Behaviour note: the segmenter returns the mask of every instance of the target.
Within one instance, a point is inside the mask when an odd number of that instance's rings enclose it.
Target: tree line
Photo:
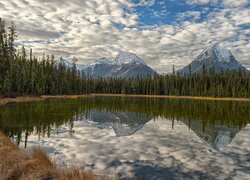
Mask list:
[[[18,50],[15,44],[17,37],[16,29],[13,22],[9,28],[6,28],[6,23],[0,18],[0,96],[43,95],[54,95],[100,93],[125,94],[165,95],[190,96],[234,97],[245,98],[250,98],[250,75],[242,71],[235,71],[216,73],[212,71],[208,72],[203,67],[203,72],[200,74],[194,74],[190,73],[184,76],[174,72],[174,68],[172,74],[162,75],[156,75],[153,77],[138,77],[127,79],[114,77],[110,78],[93,78],[78,71],[75,64],[76,60],[74,59],[72,68],[67,67],[62,63],[57,63],[53,55],[44,55],[40,58],[33,56],[32,48],[28,51],[23,47]]]

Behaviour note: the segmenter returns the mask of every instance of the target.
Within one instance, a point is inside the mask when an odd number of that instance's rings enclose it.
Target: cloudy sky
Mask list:
[[[164,73],[171,71],[173,64],[179,69],[191,62],[202,50],[214,43],[220,42],[231,51],[242,64],[250,69],[250,0],[72,0],[68,1],[64,0],[0,0],[0,17],[7,21],[12,21],[16,24],[19,36],[19,42],[28,47],[32,47],[35,51],[40,53],[44,52],[49,54],[53,53],[58,58],[62,56],[69,59],[75,56],[79,59],[79,63],[86,63],[103,56],[111,58],[115,57],[118,51],[123,50],[133,52],[143,59],[150,66],[159,72]]]

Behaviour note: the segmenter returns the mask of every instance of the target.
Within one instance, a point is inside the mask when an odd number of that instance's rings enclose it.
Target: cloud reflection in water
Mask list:
[[[67,133],[68,125],[58,128],[61,133],[57,134],[58,129],[51,132],[51,136],[38,141],[36,136],[29,136],[28,145],[38,144],[45,148],[54,158],[57,163],[63,166],[82,166],[94,169],[97,174],[117,174],[121,177],[141,177],[144,179],[164,179],[167,177],[174,179],[220,179],[229,178],[243,179],[249,176],[250,162],[249,164],[250,141],[248,137],[250,130],[250,125],[244,128],[232,141],[232,145],[226,146],[240,129],[227,129],[225,130],[221,129],[211,135],[217,134],[217,137],[209,137],[209,130],[202,134],[198,123],[195,123],[196,126],[189,124],[190,128],[183,121],[175,121],[174,128],[172,120],[162,119],[151,120],[151,116],[136,115],[136,113],[124,112],[111,112],[99,110],[99,111],[94,110],[85,118],[79,116],[79,121],[74,122],[74,134]],[[221,132],[224,134],[220,143],[218,139],[221,136]],[[220,151],[215,149],[219,142],[220,146]],[[224,141],[223,138],[231,138]],[[236,155],[235,151],[241,151]],[[240,150],[238,144],[240,142]]]

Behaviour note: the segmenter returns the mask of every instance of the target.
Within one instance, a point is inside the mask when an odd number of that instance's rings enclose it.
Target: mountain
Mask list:
[[[132,53],[121,51],[114,60],[111,60],[103,57],[88,64],[77,64],[76,67],[77,69],[86,75],[88,75],[95,78],[98,77],[113,77],[130,78],[139,76],[143,77],[148,76],[153,76],[157,73],[149,67],[144,61],[134,54]],[[69,68],[73,67],[73,64],[66,60],[59,60],[61,61],[57,61],[57,64],[61,63],[62,64]]]
[[[245,72],[250,72],[243,66],[242,66],[240,62],[236,60],[232,53],[228,50],[222,47],[217,43],[205,50],[193,61],[182,69],[178,71],[181,75],[189,74],[191,70],[191,73],[201,73],[203,70],[204,65],[206,66],[205,67],[208,72],[212,70],[214,70],[214,72],[219,73],[224,71],[241,70]]]

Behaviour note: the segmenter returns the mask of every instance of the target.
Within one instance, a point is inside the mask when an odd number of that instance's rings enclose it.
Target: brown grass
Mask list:
[[[29,155],[25,153],[16,145],[11,142],[4,134],[0,132],[0,180],[52,180],[56,179],[61,180],[91,180],[108,179],[104,177],[98,177],[94,175],[90,172],[80,168],[61,170],[63,169],[57,169],[55,165],[52,162],[49,156],[44,153],[41,149],[37,148],[33,148],[31,154]]]
[[[26,102],[37,101],[41,101],[47,99],[76,99],[81,97],[85,97],[89,95],[57,95],[55,96],[25,96],[12,98],[6,97],[0,97],[0,106],[3,105],[8,104],[6,103],[10,103],[14,102],[12,103]]]
[[[239,98],[221,97],[210,97],[192,96],[176,96],[158,95],[143,95],[125,94],[91,94],[91,96],[109,97],[140,97],[153,98],[157,98],[174,99],[187,99],[200,100],[204,100],[221,101],[246,101],[250,102],[250,98]]]
[[[44,167],[54,168],[54,164],[52,162],[50,157],[46,154],[38,147],[34,147],[32,150],[31,157],[34,159],[36,159],[43,164]]]
[[[40,101],[44,99],[40,97],[22,96],[24,97],[7,98],[9,97],[0,97],[0,106],[5,104],[13,102],[17,103],[21,102],[36,101]]]

